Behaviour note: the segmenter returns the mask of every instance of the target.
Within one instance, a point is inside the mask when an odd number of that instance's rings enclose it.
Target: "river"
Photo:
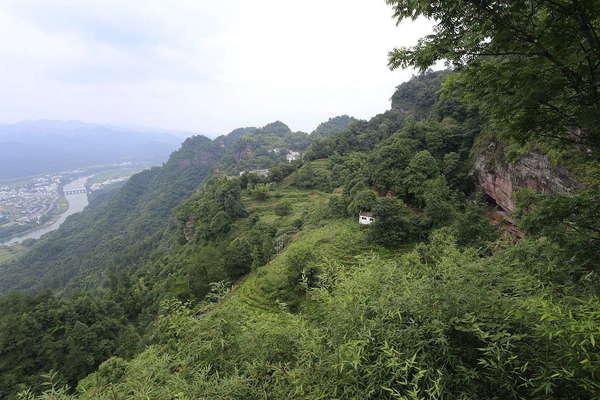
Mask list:
[[[69,216],[82,211],[88,204],[88,198],[86,193],[82,193],[80,194],[73,194],[65,196],[68,202],[68,209],[52,224],[26,234],[22,236],[16,237],[6,242],[0,243],[1,246],[10,246],[22,243],[24,240],[31,239],[38,239],[47,233],[56,230],[65,220]],[[82,177],[62,187],[64,192],[71,191],[75,191],[85,189],[86,182],[89,177]]]

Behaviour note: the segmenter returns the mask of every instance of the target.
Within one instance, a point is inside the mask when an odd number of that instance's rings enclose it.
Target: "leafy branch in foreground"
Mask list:
[[[593,0],[512,0],[493,1],[465,0],[438,1],[426,0],[386,0],[394,9],[394,16],[399,22],[407,18],[425,17],[435,21],[435,33],[425,36],[412,48],[394,49],[389,56],[389,66],[393,69],[412,66],[424,71],[439,61],[445,60],[463,73],[460,83],[470,98],[487,111],[497,125],[505,127],[515,137],[524,142],[534,138],[558,142],[567,145],[575,143],[597,151],[600,147],[600,3]]]

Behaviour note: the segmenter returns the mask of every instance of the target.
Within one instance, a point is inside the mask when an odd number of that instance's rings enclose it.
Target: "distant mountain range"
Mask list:
[[[171,152],[175,150],[182,141],[181,131],[172,134],[165,131],[142,128],[130,128],[93,124],[76,121],[39,120],[4,125],[0,124],[0,180],[54,172],[95,165],[128,161],[140,161],[160,163],[166,160]]]

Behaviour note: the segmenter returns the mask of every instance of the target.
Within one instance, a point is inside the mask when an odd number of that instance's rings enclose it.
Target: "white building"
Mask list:
[[[375,220],[372,213],[368,212],[361,212],[359,215],[359,224],[364,225],[368,225],[374,222]]]
[[[287,155],[286,156],[287,161],[290,162],[297,160],[301,158],[301,154],[298,152],[293,151],[289,151]]]

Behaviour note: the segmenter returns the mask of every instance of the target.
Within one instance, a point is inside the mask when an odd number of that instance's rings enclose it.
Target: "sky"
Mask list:
[[[143,126],[216,135],[244,126],[262,126],[277,119],[286,122],[293,130],[312,131],[319,123],[337,115],[346,114],[365,119],[387,110],[395,87],[410,78],[414,70],[390,71],[387,67],[387,53],[395,47],[410,46],[432,29],[429,22],[422,20],[404,22],[397,27],[384,0],[118,0],[1,0],[0,12],[0,123],[42,119],[75,120],[98,123]]]

